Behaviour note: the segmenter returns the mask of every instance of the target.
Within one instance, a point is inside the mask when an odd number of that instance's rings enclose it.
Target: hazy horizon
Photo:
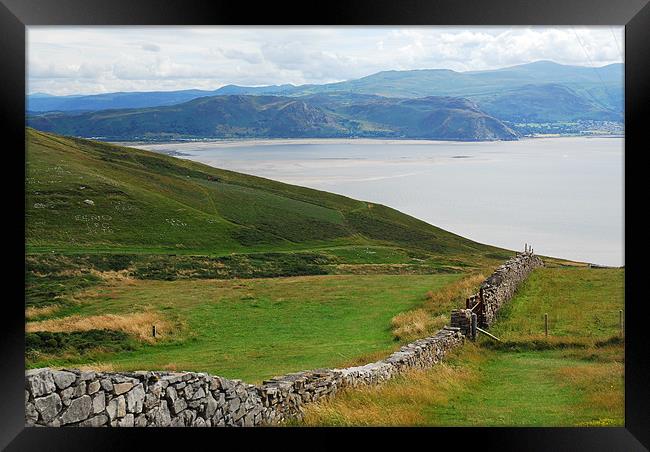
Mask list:
[[[171,89],[131,91],[118,91],[102,93],[77,93],[62,96],[89,96],[101,94],[135,92],[170,92],[188,90],[211,90],[211,88],[183,87],[185,88]],[[463,73],[484,72],[474,70],[460,71],[456,71],[446,68],[420,68],[416,69],[401,70],[397,69],[388,69],[358,77],[361,78],[367,77],[384,72],[407,71],[418,71],[447,70],[459,73]],[[544,62],[548,62],[562,65],[552,60],[536,60],[530,62],[512,66],[505,66],[500,68],[490,69],[484,71],[495,71],[528,64],[532,64]],[[26,94],[31,96],[38,95],[57,97],[59,95],[39,91]],[[599,66],[567,65],[566,66],[590,67],[597,68],[601,68],[618,64],[624,65],[624,63],[610,63]],[[259,87],[270,86],[270,84],[260,84],[256,85],[237,85],[248,87]],[[231,85],[236,85],[227,83],[214,88],[214,90]],[[289,85],[297,87],[302,85],[286,84],[276,84],[277,86],[284,85]],[[347,79],[342,81],[356,80],[354,79]]]
[[[360,78],[385,71],[445,69],[460,72],[493,70],[541,61],[551,61],[558,64],[591,67],[600,67],[624,62],[624,28],[605,26],[579,27],[482,27],[229,27],[140,27],[28,26],[27,31],[27,94],[88,95],[116,92],[176,91],[193,89],[214,90],[229,84],[246,86],[324,84]]]

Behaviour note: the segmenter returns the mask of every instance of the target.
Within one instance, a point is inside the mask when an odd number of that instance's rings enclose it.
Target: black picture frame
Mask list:
[[[199,441],[227,448],[226,441],[234,439],[237,449],[251,449],[255,440],[263,448],[329,449],[352,446],[355,439],[379,441],[385,447],[463,448],[473,444],[481,451],[494,447],[503,450],[647,450],[650,444],[650,382],[647,363],[647,340],[644,334],[646,300],[643,296],[643,277],[644,249],[634,244],[644,222],[635,220],[633,193],[643,193],[644,169],[641,163],[646,148],[643,129],[650,102],[650,7],[647,0],[434,0],[328,2],[260,3],[184,0],[58,0],[0,0],[0,88],[1,92],[0,115],[5,132],[1,141],[4,159],[9,158],[3,176],[5,205],[8,209],[4,253],[6,264],[2,302],[3,326],[0,330],[2,347],[0,378],[0,446],[9,450],[94,450],[127,449],[155,450],[161,444],[167,447],[201,447]],[[24,268],[15,263],[23,261],[25,250],[20,237],[24,237],[24,174],[17,168],[24,167],[25,129],[25,26],[35,25],[283,25],[289,24],[309,25],[625,25],[625,37],[625,259],[626,340],[625,347],[625,428],[443,428],[399,429],[300,429],[288,428],[244,429],[98,429],[24,428],[24,304]]]

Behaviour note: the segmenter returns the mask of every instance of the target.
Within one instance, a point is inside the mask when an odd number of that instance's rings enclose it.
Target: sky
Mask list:
[[[624,62],[624,28],[607,26],[591,27],[280,27],[193,26],[189,27],[93,27],[29,26],[27,30],[27,93],[44,93],[56,95],[91,94],[121,91],[143,91],[191,89],[213,90],[228,84],[254,86],[290,83],[296,85],[308,83],[320,84],[358,78],[385,70],[431,69],[449,69],[460,71],[493,69],[541,60],[549,60],[563,64],[598,66]]]

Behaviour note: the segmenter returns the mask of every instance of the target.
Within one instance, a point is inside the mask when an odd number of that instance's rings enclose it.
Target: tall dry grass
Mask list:
[[[449,322],[449,315],[442,314],[435,316],[425,309],[420,308],[410,311],[402,312],[391,319],[392,335],[398,340],[412,340],[424,337],[440,329]]]
[[[583,400],[583,408],[611,414],[614,418],[620,419],[624,418],[624,364],[620,362],[596,362],[585,365],[561,367],[557,371],[557,376],[562,385],[581,391]]]
[[[130,281],[135,281],[132,275],[132,268],[116,271],[111,271],[107,270],[101,271],[93,269],[90,270],[90,273],[103,279],[107,283],[112,283]]]
[[[303,423],[309,426],[413,426],[427,424],[424,415],[427,406],[447,403],[452,395],[479,378],[478,365],[483,359],[475,345],[469,344],[460,352],[451,352],[455,355],[462,352],[463,365],[454,365],[444,362],[425,370],[413,369],[380,385],[344,390],[335,397],[319,401],[306,406]]]
[[[57,304],[46,306],[40,307],[36,307],[30,306],[25,309],[25,316],[27,320],[39,317],[50,315],[54,313],[59,310],[61,306]]]
[[[476,293],[480,285],[486,278],[483,273],[473,273],[459,280],[447,285],[436,291],[430,291],[426,293],[427,300],[424,307],[432,311],[442,305],[449,306],[454,308],[465,307],[465,299]]]
[[[427,292],[425,302],[422,307],[412,310],[399,313],[391,319],[391,327],[393,336],[397,340],[410,341],[433,334],[449,322],[449,310],[460,307],[464,307],[465,299],[477,292],[479,286],[486,277],[482,274],[471,274],[463,278],[447,285],[438,290]]]
[[[110,363],[98,362],[91,363],[80,365],[75,365],[74,368],[83,371],[107,372],[114,372],[118,370],[114,364]]]
[[[100,329],[105,329],[121,331],[147,342],[153,342],[164,337],[169,336],[172,331],[171,324],[164,319],[157,313],[149,311],[121,315],[109,314],[90,316],[85,317],[77,315],[34,322],[28,322],[26,325],[26,332],[37,332],[41,331],[54,332],[61,332],[84,331]],[[152,338],[152,325],[156,325],[156,338]]]
[[[394,344],[393,347],[372,352],[361,355],[355,356],[349,358],[345,358],[340,362],[336,364],[336,367],[342,368],[351,367],[361,366],[384,359],[393,352],[398,350],[400,348],[400,344]]]

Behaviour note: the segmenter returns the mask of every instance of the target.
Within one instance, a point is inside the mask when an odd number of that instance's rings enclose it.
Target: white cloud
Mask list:
[[[214,89],[226,84],[247,85],[325,83],[361,77],[384,70],[401,69],[445,68],[460,71],[492,69],[544,59],[566,64],[599,66],[623,61],[623,27],[273,27],[51,27],[29,26],[28,31],[28,92],[47,92],[53,94],[71,94],[119,91],[187,89],[191,88]]]

